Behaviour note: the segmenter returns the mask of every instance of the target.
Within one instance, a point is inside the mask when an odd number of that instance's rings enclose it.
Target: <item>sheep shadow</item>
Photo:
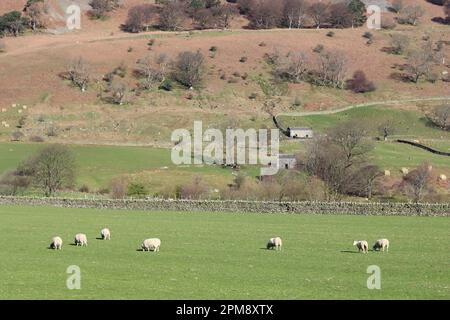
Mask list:
[[[344,253],[349,253],[358,254],[363,252],[358,251],[346,250],[342,250],[339,252]],[[376,250],[370,249],[369,248],[368,252],[377,252]]]
[[[97,237],[94,239],[99,240],[105,240],[101,237]]]

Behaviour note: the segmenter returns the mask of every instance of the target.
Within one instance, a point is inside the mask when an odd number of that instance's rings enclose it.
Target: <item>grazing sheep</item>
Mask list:
[[[358,240],[360,241],[355,241],[353,242],[353,246],[355,246],[356,245],[358,249],[358,252],[363,251],[363,253],[367,253],[368,251],[368,242],[364,240]]]
[[[52,241],[50,245],[50,248],[56,250],[62,250],[62,246],[63,242],[61,238],[58,236],[52,238]]]
[[[276,238],[271,238],[267,244],[267,249],[271,249],[275,248],[275,250],[281,250],[282,248],[282,239],[279,237],[274,237]]]
[[[157,238],[150,238],[152,239],[147,239],[143,241],[142,246],[142,250],[145,251],[159,251],[161,243],[161,240]]]
[[[84,234],[83,234],[80,233],[75,235],[75,243],[78,247],[78,245],[83,246],[87,246],[87,236]]]
[[[103,240],[110,240],[110,230],[107,228],[105,228],[101,230],[101,236]]]
[[[389,249],[389,240],[387,239],[378,239],[373,246],[373,250],[378,251],[380,251],[380,248],[384,253],[385,249],[387,253]]]

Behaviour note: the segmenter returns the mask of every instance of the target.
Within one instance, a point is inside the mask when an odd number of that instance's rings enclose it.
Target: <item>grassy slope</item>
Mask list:
[[[270,298],[296,299],[313,298],[388,299],[395,298],[416,299],[439,298],[450,298],[448,261],[450,257],[445,243],[449,241],[450,220],[445,218],[328,216],[192,213],[130,212],[40,207],[20,207],[0,206],[0,241],[7,244],[0,254],[0,298],[61,299],[86,298],[90,299],[123,298],[150,299],[265,299],[270,291]],[[366,239],[371,242],[380,237],[391,239],[391,251],[387,254],[378,253],[356,254],[351,244],[354,239]],[[368,290],[365,283],[368,277],[366,270],[369,265],[380,265],[382,274],[382,291]],[[81,269],[81,291],[66,289],[66,267],[77,264]],[[160,253],[144,253],[137,250],[144,237],[161,237],[162,245]],[[275,234],[284,238],[284,250],[280,252],[263,250],[266,240]],[[90,246],[82,248],[70,245],[73,235],[79,232],[87,233]],[[58,234],[65,240],[63,250],[59,252],[47,249],[51,237]],[[96,239],[100,229],[105,226],[111,227],[112,240],[107,243]]]

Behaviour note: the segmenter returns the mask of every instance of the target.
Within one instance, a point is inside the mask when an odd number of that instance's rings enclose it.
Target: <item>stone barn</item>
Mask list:
[[[285,154],[279,154],[278,157],[278,161],[277,168],[280,169],[291,169],[295,168],[296,164],[297,164],[297,160],[295,155]]]
[[[289,137],[291,138],[298,139],[308,139],[313,138],[313,130],[310,128],[303,127],[300,127],[296,128],[288,128]]]

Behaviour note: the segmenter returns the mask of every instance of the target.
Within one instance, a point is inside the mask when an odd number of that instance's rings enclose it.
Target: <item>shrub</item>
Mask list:
[[[29,139],[30,142],[33,142],[40,143],[45,141],[44,138],[41,137],[41,136],[33,135],[35,136],[31,136]]]
[[[141,184],[137,183],[131,183],[128,187],[128,193],[127,191],[128,196],[137,197],[144,197],[148,194],[147,193],[145,186]]]
[[[374,83],[368,80],[367,80],[366,76],[364,72],[360,70],[359,70],[354,73],[353,78],[347,81],[347,89],[348,89],[356,93],[362,93],[374,91],[376,89]]]
[[[334,31],[331,31],[327,32],[326,36],[329,37],[334,37],[335,36],[335,32]]]
[[[6,45],[2,42],[0,40],[0,53],[6,52]]]
[[[324,48],[325,47],[321,44],[317,45],[314,49],[313,47],[313,52],[318,53],[319,53],[323,52]]]
[[[173,81],[169,79],[165,79],[160,85],[159,88],[160,90],[171,91],[173,90]]]
[[[370,32],[365,32],[363,35],[363,37],[370,40],[371,39],[373,39],[373,34]]]
[[[387,30],[391,30],[395,28],[396,26],[396,24],[393,18],[383,15],[381,21],[381,28]]]
[[[239,62],[243,63],[247,62],[248,58],[244,56],[240,58]]]
[[[21,139],[22,139],[24,135],[23,133],[19,131],[16,131],[12,133],[11,137],[11,141],[21,141]]]
[[[79,188],[79,192],[85,193],[89,193],[89,188],[88,186],[84,184],[85,185],[83,185]]]
[[[217,46],[214,46],[210,47],[209,51],[213,52],[217,52],[218,51],[218,47]]]

